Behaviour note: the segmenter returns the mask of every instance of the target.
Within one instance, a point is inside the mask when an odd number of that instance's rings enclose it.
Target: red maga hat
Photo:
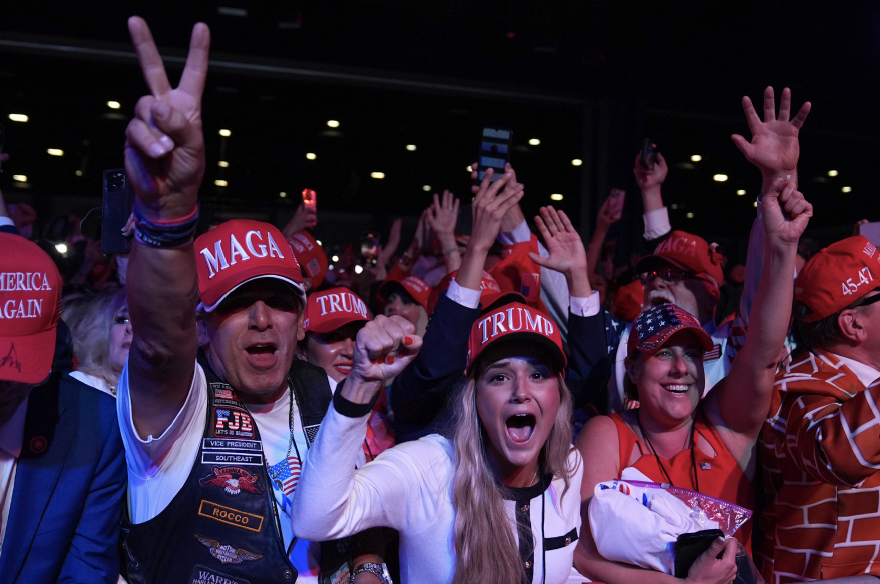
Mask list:
[[[194,250],[197,265],[200,302],[206,311],[212,311],[232,292],[244,284],[259,278],[275,278],[290,284],[295,294],[305,303],[302,272],[291,248],[279,230],[270,224],[251,220],[230,220],[195,239]]]
[[[0,380],[34,385],[43,382],[51,372],[56,340],[56,329],[61,311],[61,289],[63,284],[59,271],[50,257],[34,243],[18,235],[0,233],[0,247],[3,251],[0,260]]]
[[[551,318],[539,310],[518,302],[514,302],[500,307],[480,316],[472,327],[469,339],[467,373],[471,373],[476,362],[485,350],[498,344],[514,341],[526,341],[535,343],[547,349],[552,359],[552,363],[560,372],[564,369],[567,362],[558,328]]]
[[[636,271],[640,273],[654,269],[659,263],[664,262],[685,270],[696,273],[705,273],[712,277],[719,287],[724,282],[723,268],[725,257],[714,249],[714,244],[710,246],[703,238],[681,231],[676,230],[671,232],[669,236],[656,247],[654,254],[643,257],[636,266]]]
[[[353,322],[365,322],[371,320],[368,308],[363,300],[349,289],[344,287],[337,287],[330,289],[313,293],[308,296],[304,322],[304,329],[308,332],[312,332],[321,334],[331,332],[343,326]]]
[[[505,304],[511,302],[520,302],[525,303],[525,298],[520,294],[511,290],[502,290],[499,284],[493,276],[487,272],[483,270],[480,283],[481,289],[480,304],[482,305],[482,309],[485,310],[500,300],[506,300]],[[457,276],[459,270],[455,270],[444,277],[438,285],[434,287],[429,297],[428,304],[428,313],[432,314],[441,294],[448,289],[451,279]]]
[[[795,283],[795,300],[803,302],[812,312],[802,319],[809,323],[825,319],[850,305],[871,291],[880,287],[880,254],[875,246],[864,236],[858,235],[839,241],[823,249],[812,257],[804,266]]]
[[[638,315],[631,330],[628,342],[628,354],[632,355],[633,351],[637,350],[648,355],[653,355],[676,333],[683,330],[691,331],[698,339],[704,351],[709,351],[714,348],[714,344],[710,336],[702,328],[697,318],[677,306],[670,304],[663,304],[645,310]]]
[[[378,290],[378,295],[384,302],[394,292],[402,289],[408,293],[417,303],[427,310],[429,297],[431,293],[431,287],[421,279],[413,275],[408,275],[401,279],[388,279],[384,281]]]
[[[307,231],[301,231],[286,239],[293,249],[297,260],[301,267],[304,276],[311,278],[312,282],[312,289],[319,288],[324,281],[329,265],[327,257],[322,247],[311,233]]]

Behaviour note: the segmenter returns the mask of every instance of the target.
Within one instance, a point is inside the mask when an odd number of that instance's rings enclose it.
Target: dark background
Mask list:
[[[732,132],[749,136],[740,104],[744,94],[759,103],[765,86],[792,87],[794,107],[811,100],[813,109],[801,135],[800,188],[817,209],[809,233],[820,243],[848,234],[858,218],[879,219],[874,176],[880,162],[878,132],[880,93],[880,4],[873,2],[682,2],[350,0],[346,2],[53,2],[34,0],[0,4],[0,121],[5,127],[5,149],[11,155],[0,180],[7,202],[27,201],[39,210],[38,228],[58,214],[83,213],[100,202],[102,169],[121,167],[125,125],[145,87],[127,36],[126,17],[138,13],[149,22],[175,84],[194,21],[202,20],[212,28],[212,63],[203,104],[208,167],[201,194],[204,217],[217,221],[240,215],[284,224],[304,187],[317,189],[320,223],[314,232],[327,244],[358,240],[361,230],[376,228],[385,236],[394,217],[405,217],[404,247],[431,193],[447,188],[470,200],[467,165],[475,159],[480,128],[489,124],[514,130],[513,162],[526,189],[525,212],[530,216],[556,192],[565,197],[555,205],[569,213],[586,239],[591,235],[596,209],[612,186],[628,190],[625,217],[611,234],[621,239],[621,256],[642,235],[641,204],[631,168],[643,138],[649,135],[670,163],[670,175],[663,189],[673,225],[726,244],[730,256],[743,259],[760,178],[729,139]],[[27,113],[28,123],[10,122],[9,113]],[[726,183],[713,182],[716,172],[730,175]],[[11,181],[12,174],[27,175],[27,184]],[[47,155],[47,148],[63,149],[61,158]],[[108,109],[107,100],[120,101],[121,109]],[[229,139],[218,136],[221,127],[233,131]],[[374,170],[386,173],[382,181],[369,177]],[[332,118],[341,123],[334,131],[325,124]],[[227,188],[214,186],[216,178],[228,181]]]

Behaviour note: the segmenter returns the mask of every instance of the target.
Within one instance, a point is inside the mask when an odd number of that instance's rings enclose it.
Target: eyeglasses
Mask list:
[[[680,282],[695,277],[695,273],[673,268],[665,268],[663,269],[643,272],[638,275],[643,285],[647,285],[649,282],[658,277],[666,281],[673,283]]]
[[[128,316],[119,315],[114,318],[114,324],[127,324],[131,321],[130,320]]]

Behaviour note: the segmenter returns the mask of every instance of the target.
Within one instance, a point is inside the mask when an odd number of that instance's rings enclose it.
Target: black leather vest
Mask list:
[[[259,431],[252,417],[231,386],[219,380],[212,370],[203,352],[199,350],[198,360],[206,376],[208,406],[203,435],[192,469],[184,484],[166,508],[155,517],[137,525],[124,520],[122,532],[128,559],[128,580],[134,584],[198,584],[220,582],[227,584],[294,583],[298,573],[289,560],[281,535],[272,487],[266,466]],[[295,394],[309,446],[314,439],[332,398],[326,374],[323,370],[303,361],[294,361],[288,381]]]

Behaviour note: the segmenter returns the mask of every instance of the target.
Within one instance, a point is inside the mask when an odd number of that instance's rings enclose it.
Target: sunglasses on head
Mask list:
[[[697,275],[694,273],[675,268],[663,268],[661,269],[643,272],[639,274],[640,280],[644,286],[654,279],[658,277],[666,281],[675,283],[683,281],[687,279],[693,278]]]

